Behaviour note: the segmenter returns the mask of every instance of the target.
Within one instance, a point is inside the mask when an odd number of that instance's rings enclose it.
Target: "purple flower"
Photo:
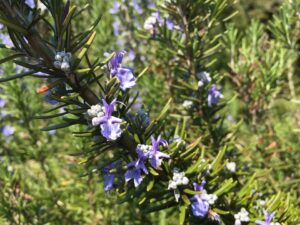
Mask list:
[[[143,179],[142,174],[143,171],[146,174],[148,174],[148,171],[145,165],[144,166],[143,158],[140,158],[127,164],[127,167],[132,167],[132,168],[126,171],[125,176],[125,182],[132,180],[134,181],[134,185],[135,187],[139,186]]]
[[[105,192],[107,192],[113,189],[114,187],[114,183],[115,175],[111,174],[108,174],[103,176],[104,180],[104,188]]]
[[[55,105],[59,103],[59,102],[52,98],[51,99],[52,91],[50,90],[46,92],[44,96],[44,101],[48,103],[48,104]]]
[[[4,25],[0,23],[0,29],[1,31],[4,27]]]
[[[26,4],[31,8],[35,8],[35,4],[34,0],[25,0],[25,4]]]
[[[119,167],[120,167],[121,160],[118,160],[114,162],[110,164],[110,165],[103,169],[104,174],[105,173],[103,177],[104,179],[104,188],[105,192],[107,192],[111,190],[115,187],[115,177],[119,174],[115,172],[111,172],[111,170],[116,168]]]
[[[156,26],[158,22],[159,27],[160,26],[164,24],[164,20],[161,18],[159,10],[158,12],[155,12],[151,14],[151,16],[146,19],[144,23],[144,29],[148,30],[153,34],[155,34],[156,30]]]
[[[101,130],[101,134],[108,140],[114,140],[118,139],[121,135],[122,131],[120,127],[120,123],[123,121],[121,119],[116,117],[112,116],[116,102],[116,100],[113,100],[109,105],[103,98],[104,114],[104,115],[99,117],[95,117],[93,120],[93,124],[96,125],[100,125]]]
[[[120,88],[124,91],[129,88],[131,88],[135,86],[136,84],[132,69],[128,68],[118,68],[117,71],[116,76],[120,82]]]
[[[2,127],[1,126],[0,130],[4,136],[10,136],[14,134],[15,128],[11,126],[7,125],[6,125]]]
[[[139,5],[137,0],[133,0],[133,5],[134,9],[139,13],[137,14],[142,14],[143,12],[143,10]]]
[[[117,77],[120,82],[120,88],[124,91],[129,88],[131,88],[136,85],[135,81],[135,78],[133,74],[133,70],[129,68],[123,67],[121,67],[121,62],[122,64],[123,57],[126,52],[123,50],[119,51],[117,51],[114,56],[110,61],[110,71],[112,75]]]
[[[216,85],[212,85],[212,86],[208,91],[208,106],[211,107],[214,105],[218,104],[219,100],[224,97],[217,87]]]
[[[101,134],[108,140],[114,140],[118,139],[121,135],[122,131],[119,123],[112,123],[108,120],[107,122],[100,125],[101,129]]]
[[[168,30],[173,30],[174,28],[174,22],[169,18],[167,19],[166,20],[166,26]]]
[[[6,101],[5,100],[0,98],[0,108],[2,108],[6,105]]]
[[[114,21],[112,25],[113,27],[113,32],[115,36],[118,36],[120,33],[120,25],[121,25],[119,20],[115,20],[117,21]]]
[[[0,75],[3,75],[4,71],[2,67],[0,65]]]
[[[9,36],[10,35],[4,34],[0,34],[0,39],[3,45],[5,45],[9,47],[13,47],[13,44]]]
[[[270,214],[266,211],[264,209],[264,213],[265,221],[261,221],[257,220],[255,223],[259,225],[270,225],[274,216],[276,212],[274,212]]]
[[[0,118],[5,118],[8,114],[5,112],[0,112]]]
[[[132,61],[135,59],[136,55],[134,51],[132,50],[131,49],[128,53],[128,59]]]
[[[203,191],[203,194],[199,194],[195,195],[190,199],[192,202],[191,206],[193,215],[197,217],[204,217],[207,215],[209,208],[209,202],[208,204],[209,197],[204,189],[204,187],[206,183],[205,181],[202,181],[201,185],[196,184],[198,183],[193,183],[194,189],[194,190],[198,192]]]
[[[155,141],[155,138],[151,137],[152,142],[152,146],[146,145],[138,145],[136,150],[138,155],[138,159],[140,160],[144,160],[148,158],[149,162],[150,163],[152,167],[157,168],[161,165],[163,158],[170,158],[170,156],[166,154],[159,151],[159,147],[160,145],[167,146],[167,142],[159,136]]]
[[[113,3],[113,7],[108,11],[112,14],[115,14],[119,12],[120,6],[121,6],[119,2],[115,1]]]
[[[167,142],[159,136],[155,141],[155,138],[151,137],[152,143],[152,148],[149,154],[149,161],[151,165],[155,168],[157,168],[161,165],[163,157],[164,158],[169,158],[171,157],[167,154],[163,153],[159,151],[159,147],[160,145],[167,146]]]
[[[116,51],[116,52],[112,59],[110,60],[111,72],[112,75],[116,75],[118,68],[122,66],[121,65],[124,55],[126,52],[123,50],[119,51]]]
[[[154,12],[150,15],[155,18],[156,18],[156,21],[160,24],[158,25],[163,25],[164,21],[162,17],[161,19],[160,12],[158,11],[156,12]]]
[[[15,69],[16,73],[21,73],[29,71],[28,70],[28,69],[22,66],[18,65],[16,65]]]
[[[116,161],[111,164],[107,167],[103,169],[103,170],[105,174],[103,177],[104,179],[104,189],[106,192],[112,190],[114,188],[115,182],[114,183],[115,179],[116,173],[109,172],[111,171],[111,170],[119,166],[120,161],[118,161],[120,160]]]

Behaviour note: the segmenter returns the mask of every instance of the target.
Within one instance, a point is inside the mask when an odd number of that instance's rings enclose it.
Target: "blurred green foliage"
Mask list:
[[[145,8],[143,14],[137,15],[127,1],[128,10],[121,12],[120,35],[114,35],[112,24],[117,16],[108,13],[113,1],[79,0],[78,5],[90,4],[82,15],[87,20],[76,20],[75,27],[80,31],[86,29],[100,14],[102,18],[96,29],[97,36],[90,54],[92,60],[99,58],[104,59],[103,53],[123,49],[133,49],[137,57],[130,63],[138,72],[149,66],[148,70],[137,82],[144,109],[149,112],[151,118],[156,118],[170,97],[174,98],[165,129],[165,135],[178,132],[182,128],[181,137],[192,142],[196,139],[200,129],[203,134],[201,154],[204,149],[212,149],[206,158],[213,159],[225,143],[229,143],[225,159],[236,161],[240,178],[239,183],[242,187],[247,182],[246,178],[256,173],[248,187],[254,190],[254,199],[258,200],[262,197],[255,190],[260,190],[270,209],[280,209],[281,217],[299,218],[300,191],[299,110],[299,78],[297,77],[299,56],[297,45],[299,40],[297,23],[290,18],[288,13],[294,14],[288,6],[281,7],[282,0],[250,1],[242,0],[228,6],[224,11],[223,19],[237,10],[237,14],[227,22],[220,20],[213,30],[201,30],[211,42],[203,47],[199,53],[195,50],[194,68],[190,67],[188,58],[179,58],[189,54],[189,43],[182,44],[180,35],[166,32],[155,40],[139,30],[145,19],[151,12]],[[47,120],[33,118],[52,107],[43,101],[43,94],[37,94],[36,90],[43,85],[43,81],[31,78],[11,81],[0,85],[1,89],[0,97],[6,100],[8,104],[0,111],[8,114],[0,120],[0,126],[9,124],[15,127],[15,133],[8,138],[0,135],[0,153],[1,159],[0,170],[0,224],[175,224],[179,224],[174,216],[178,212],[171,209],[150,214],[141,213],[138,203],[131,202],[117,205],[117,192],[104,193],[100,173],[85,173],[96,166],[95,162],[84,164],[88,157],[75,154],[89,147],[89,143],[83,139],[71,137],[71,132],[83,130],[79,126],[41,133],[40,129],[51,123]],[[196,94],[191,96],[197,84],[195,77],[188,76],[189,72],[196,74],[196,70],[208,70],[215,81],[223,86],[222,90],[227,102],[214,111],[207,111],[201,104],[207,100]],[[236,201],[241,205],[255,205],[254,201],[250,202],[250,194],[245,192],[241,198],[229,195],[221,198],[226,202]],[[4,77],[15,73],[15,65],[7,64],[4,68]],[[188,110],[181,105],[187,99],[199,104]],[[167,13],[176,21],[176,13],[172,14],[170,8],[161,7],[162,13]],[[210,180],[214,190],[218,192],[219,184],[212,175]],[[51,122],[62,122],[61,118],[55,118]],[[199,22],[192,30],[204,25]],[[211,115],[220,116],[215,122]],[[209,126],[212,120],[216,123],[213,128]],[[289,206],[289,217],[284,214]],[[287,23],[292,29],[284,30]],[[290,224],[297,224],[300,222],[291,220]],[[7,52],[1,51],[1,59]],[[190,160],[195,163],[194,155]],[[206,51],[212,54],[205,55]]]

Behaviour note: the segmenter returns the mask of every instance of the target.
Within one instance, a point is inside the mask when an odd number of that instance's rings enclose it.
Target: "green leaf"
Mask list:
[[[184,205],[182,206],[180,206],[179,222],[180,225],[183,225],[185,221],[186,215],[186,206]]]
[[[231,189],[237,184],[237,181],[233,181],[233,179],[232,178],[225,180],[220,186],[221,188],[215,191],[214,194],[218,196],[219,196],[224,193],[226,193]]]
[[[85,55],[92,44],[96,36],[96,32],[94,32],[96,31],[92,32],[90,36],[84,45],[83,48],[75,59],[74,66],[75,69],[78,66],[82,59]]]
[[[48,131],[60,129],[64,128],[77,124],[77,121],[67,121],[69,122],[64,122],[56,124],[51,125],[47,127],[40,129],[43,131]]]
[[[182,157],[183,157],[187,155],[191,152],[193,152],[196,147],[197,149],[197,147],[202,139],[202,137],[200,137],[194,141],[189,145],[187,147],[186,151],[185,151],[179,156]]]
[[[252,188],[251,186],[256,178],[256,177],[257,176],[255,172],[250,179],[248,181],[239,192],[238,195],[239,198],[243,198],[250,190],[251,193]]]
[[[159,172],[158,174],[151,166],[150,168],[148,168],[150,173],[154,176],[159,176]]]
[[[142,212],[147,213],[149,213],[159,211],[164,209],[173,207],[177,206],[178,203],[173,200],[171,200],[165,203],[161,203],[151,207],[145,208],[147,209],[142,209]]]
[[[199,173],[200,171],[199,172],[198,168],[201,163],[206,163],[204,162],[203,162],[203,158],[200,156],[197,161],[197,162],[193,164],[187,169],[186,174],[190,174],[195,172]]]
[[[24,28],[3,18],[0,18],[0,23],[4,24],[5,25],[9,28],[17,32],[23,33],[23,34],[27,35],[29,34],[28,30],[27,30]]]
[[[211,210],[221,215],[226,215],[230,214],[230,211],[226,211],[216,208],[214,208]]]
[[[106,64],[115,56],[116,52],[114,52],[110,54],[105,60],[100,63],[100,65],[105,65]]]
[[[189,189],[184,189],[183,192],[188,194],[191,195],[196,195],[204,193],[200,191],[200,192]]]
[[[64,112],[62,113],[50,115],[35,116],[31,117],[34,119],[49,119],[59,117],[64,115],[68,113],[66,112]]]
[[[221,161],[226,151],[227,147],[225,145],[221,151],[220,150],[217,156],[212,163],[212,173],[216,172],[219,168],[221,163]]]
[[[187,195],[182,195],[181,197],[184,202],[186,206],[189,206],[191,203]]]
[[[4,58],[0,60],[0,65],[4,63],[14,59],[20,57],[24,56],[24,53],[18,53],[11,55]]]
[[[267,211],[272,212],[273,212],[278,208],[282,201],[281,197],[282,195],[282,193],[280,192],[274,197],[272,197],[274,198],[270,200],[267,205],[268,205]]]
[[[34,71],[29,71],[27,72],[26,72],[18,74],[3,78],[0,78],[0,83],[16,79],[24,77],[30,75],[34,73]]]
[[[166,114],[169,110],[171,106],[172,100],[172,99],[173,98],[169,99],[165,106],[158,117],[157,120],[158,121],[162,120],[166,115]]]
[[[150,67],[146,67],[141,73],[139,73],[136,79],[137,80],[141,78],[147,71],[149,68]]]
[[[63,35],[63,34],[67,29],[73,16],[75,12],[77,7],[73,5],[69,11],[69,12],[66,17],[63,23],[62,29],[61,31],[61,35]]]
[[[147,192],[151,191],[154,186],[155,182],[155,180],[156,179],[152,178],[147,186],[146,191],[147,189]]]

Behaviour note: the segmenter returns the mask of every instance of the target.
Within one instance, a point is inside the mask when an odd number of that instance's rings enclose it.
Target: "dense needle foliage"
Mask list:
[[[0,0],[0,220],[0,224],[218,224],[238,225],[255,224],[261,225],[300,224],[300,172],[299,130],[299,80],[300,0],[279,1],[187,0],[118,0],[114,1],[104,0]]]

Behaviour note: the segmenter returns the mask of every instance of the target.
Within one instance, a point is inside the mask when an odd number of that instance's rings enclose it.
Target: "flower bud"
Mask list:
[[[63,72],[68,72],[70,70],[70,66],[68,62],[63,62],[61,65],[61,70],[65,71]]]
[[[60,69],[62,65],[63,64],[59,61],[55,61],[54,63],[54,67],[58,69]]]

